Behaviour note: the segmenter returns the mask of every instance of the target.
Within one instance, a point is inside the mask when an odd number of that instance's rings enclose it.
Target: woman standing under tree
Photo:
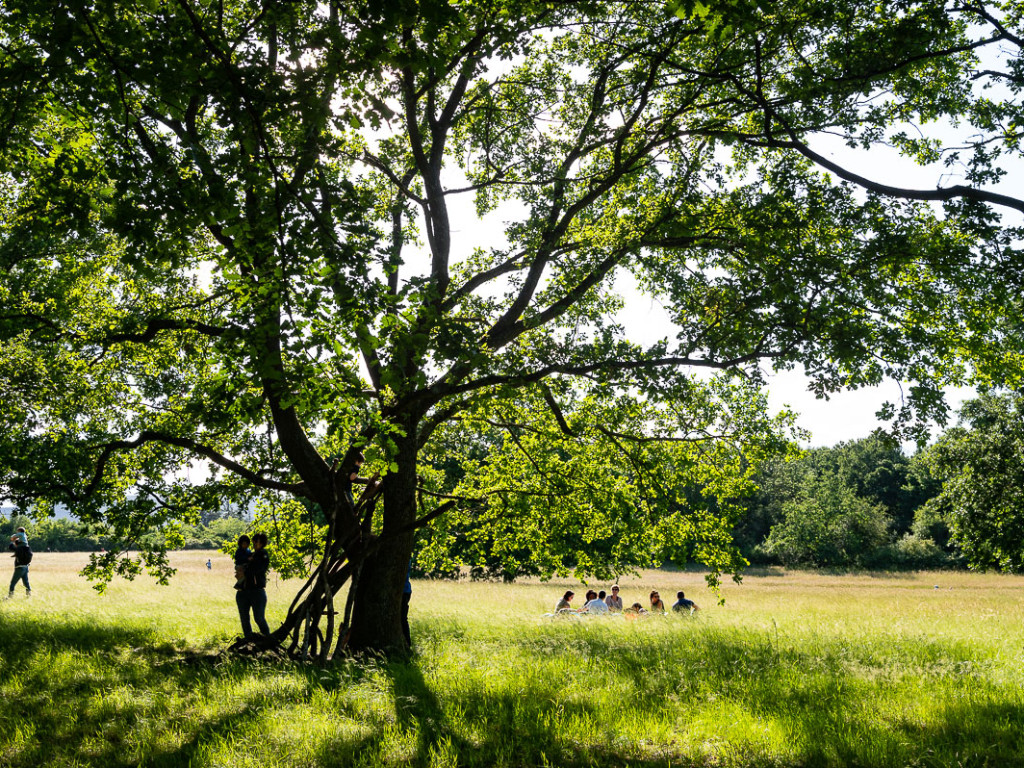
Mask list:
[[[269,635],[270,631],[265,618],[265,611],[267,603],[266,586],[266,577],[269,566],[269,556],[265,548],[268,540],[266,534],[257,532],[252,537],[253,553],[242,567],[244,574],[242,587],[235,594],[244,638],[249,639],[253,637],[249,614],[251,609],[252,618],[263,635]]]

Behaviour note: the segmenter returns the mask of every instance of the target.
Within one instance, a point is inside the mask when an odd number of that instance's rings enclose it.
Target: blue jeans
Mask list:
[[[252,617],[260,631],[266,635],[271,634],[264,616],[267,603],[267,597],[265,589],[244,589],[236,591],[236,603],[238,608],[244,638],[250,638],[253,634],[249,614],[251,609]]]
[[[19,566],[15,566],[14,571],[9,590],[12,595],[16,585],[19,580],[23,581],[27,592],[31,592],[28,576],[29,565],[23,565]]]

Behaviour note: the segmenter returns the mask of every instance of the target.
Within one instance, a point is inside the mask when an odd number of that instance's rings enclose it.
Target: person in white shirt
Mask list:
[[[603,591],[598,595],[591,591],[588,594],[588,602],[584,605],[583,610],[589,613],[596,614],[603,614],[608,613],[608,608],[604,599],[605,595]]]

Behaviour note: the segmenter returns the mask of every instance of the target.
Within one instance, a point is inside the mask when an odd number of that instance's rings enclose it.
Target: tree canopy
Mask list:
[[[1002,226],[996,209],[1024,210],[1021,201],[994,191],[1002,153],[1017,153],[1020,77],[1018,4],[804,2],[696,4],[525,1],[317,2],[154,0],[40,3],[12,0],[0,8],[0,194],[2,495],[41,512],[59,501],[126,538],[221,502],[295,498],[322,513],[324,558],[311,578],[305,616],[334,615],[329,600],[346,579],[359,579],[346,635],[354,648],[398,643],[397,601],[416,529],[490,525],[510,554],[525,548],[546,574],[566,567],[566,550],[580,571],[598,573],[664,552],[665,540],[719,569],[737,566],[728,502],[761,458],[784,449],[787,419],[769,420],[757,391],[763,366],[804,366],[819,394],[894,378],[908,383],[908,398],[886,414],[907,429],[943,412],[941,385],[966,377],[965,357],[989,377],[1014,369],[1013,330],[1002,313],[1014,292],[1015,231]],[[928,190],[898,189],[843,167],[816,149],[816,137],[836,135],[863,150],[886,141],[921,162],[945,158],[964,167],[963,184]],[[664,307],[672,322],[654,341],[635,336],[618,318],[624,280]],[[944,117],[960,118],[978,135],[952,151],[908,128]],[[351,495],[349,472],[360,449],[383,478],[378,494]],[[455,475],[445,469],[467,439],[477,443]],[[111,552],[99,571],[139,569]],[[151,568],[167,569],[160,551],[147,555]],[[1008,52],[990,68],[988,50]],[[986,98],[989,83],[1008,98]]]

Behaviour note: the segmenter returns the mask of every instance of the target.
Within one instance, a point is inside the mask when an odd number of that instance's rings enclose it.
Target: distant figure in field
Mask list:
[[[208,570],[212,570],[212,563],[211,559],[207,558],[209,559],[206,562],[206,566]]]
[[[250,548],[250,537],[244,534],[239,537],[236,549],[233,558],[236,582],[234,587],[237,591],[243,588],[245,575],[244,566],[248,562],[252,555]]]
[[[672,605],[673,612],[681,613],[685,612],[692,615],[695,612],[699,610],[699,608],[693,601],[686,599],[683,591],[679,591],[677,594],[677,602]]]
[[[9,550],[13,551],[14,565],[14,572],[10,583],[8,599],[13,598],[16,585],[19,580],[24,583],[27,597],[31,597],[31,589],[28,577],[29,565],[32,559],[32,552],[27,543],[27,537],[23,528],[19,528],[17,532],[10,537]]]
[[[269,556],[266,550],[267,538],[266,534],[258,532],[252,536],[253,553],[243,567],[243,587],[236,592],[236,602],[239,612],[243,636],[248,639],[254,636],[250,622],[250,611],[257,626],[264,635],[269,635],[270,631],[265,619],[265,611],[267,602],[266,589],[266,577],[269,566]]]
[[[593,614],[607,614],[609,610],[605,602],[605,592],[596,593],[591,590],[587,594],[588,599],[583,608],[584,611]]]
[[[554,612],[558,613],[566,611],[572,611],[571,600],[574,596],[574,592],[570,591],[566,591],[561,599],[556,604]]]
[[[650,613],[666,613],[666,609],[664,604],[660,597],[660,595],[656,589],[650,593]]]
[[[620,587],[616,584],[611,587],[611,594],[605,598],[605,602],[611,612],[621,612],[623,609],[623,601],[619,595]]]

